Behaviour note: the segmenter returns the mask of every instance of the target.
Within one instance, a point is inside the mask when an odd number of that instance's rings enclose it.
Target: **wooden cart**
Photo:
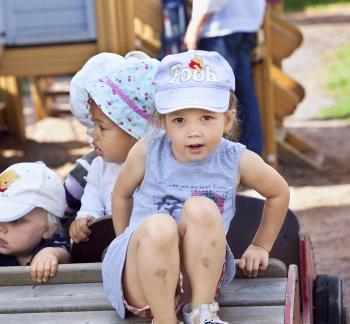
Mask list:
[[[307,234],[300,231],[298,222],[294,214],[289,210],[286,220],[271,252],[268,269],[264,272],[260,272],[258,278],[245,278],[238,269],[236,279],[228,286],[223,288],[219,296],[220,316],[230,323],[264,323],[268,324],[315,323],[348,324],[347,311],[342,302],[342,290],[340,278],[316,274],[311,243]],[[32,284],[29,273],[29,267],[0,267],[0,323],[27,323],[75,323],[147,323],[147,321],[129,315],[126,321],[122,321],[107,301],[103,291],[101,272],[101,263],[77,263],[73,264],[60,265],[57,275],[46,284]],[[241,255],[250,242],[259,224],[263,201],[259,199],[242,196],[237,196],[237,211],[228,233],[228,242],[237,258]]]

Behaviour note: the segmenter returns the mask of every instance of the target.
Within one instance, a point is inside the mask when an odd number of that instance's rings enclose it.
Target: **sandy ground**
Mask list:
[[[315,118],[318,111],[330,104],[332,100],[323,89],[324,68],[327,64],[327,56],[330,51],[350,40],[350,9],[339,8],[331,11],[289,16],[289,18],[301,28],[304,38],[302,46],[289,58],[283,61],[283,70],[302,84],[306,90],[306,97],[292,116],[285,121],[285,126],[302,136],[326,155],[339,162],[329,164],[329,171],[323,174],[310,170],[282,163],[278,169],[286,177],[291,189],[291,200],[290,207],[297,215],[302,228],[310,233],[313,244],[316,263],[318,273],[323,273],[341,276],[343,280],[345,304],[350,304],[350,190],[350,172],[345,170],[349,167],[350,141],[350,125],[342,121],[320,121]],[[6,135],[0,134],[0,171],[11,164],[21,161],[33,161],[41,159],[58,172],[62,179],[72,167],[75,160],[90,150],[84,128],[68,114],[61,114],[57,117],[50,117],[34,124],[30,102],[24,112],[26,113],[28,123],[27,132],[28,141],[22,146]]]
[[[303,170],[289,166],[282,166],[281,171],[287,179],[291,187],[291,202],[290,207],[298,216],[302,228],[310,233],[313,244],[316,263],[318,273],[325,273],[339,276],[343,279],[344,299],[346,306],[350,303],[350,202],[350,174],[349,170],[350,142],[346,139],[350,138],[350,123],[338,120],[328,121],[316,120],[318,111],[327,107],[333,102],[324,89],[325,71],[330,53],[335,49],[344,44],[350,42],[350,7],[341,7],[337,6],[333,9],[321,12],[290,16],[289,19],[299,26],[304,36],[304,40],[302,46],[294,52],[291,57],[283,61],[283,70],[303,85],[306,91],[306,96],[293,115],[284,122],[287,127],[301,135],[337,164],[332,162],[327,166],[329,171],[323,174],[308,170]]]

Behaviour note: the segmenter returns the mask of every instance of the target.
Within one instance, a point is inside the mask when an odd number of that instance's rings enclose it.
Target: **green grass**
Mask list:
[[[330,62],[327,69],[327,76],[326,87],[330,94],[334,97],[335,101],[334,105],[326,109],[321,112],[319,117],[323,119],[335,119],[337,118],[350,119],[350,43],[336,50],[330,57]]]
[[[321,7],[321,8],[325,6],[337,4],[349,4],[350,0],[284,0],[283,2],[284,10],[287,12],[299,11],[303,11],[310,8],[317,8]]]

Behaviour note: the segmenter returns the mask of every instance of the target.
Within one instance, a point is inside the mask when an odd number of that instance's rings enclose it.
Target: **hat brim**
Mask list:
[[[1,210],[0,222],[11,222],[19,219],[31,211],[36,207],[34,206],[29,204],[25,204],[17,202],[6,201],[2,201],[0,202]]]
[[[191,87],[189,88],[180,88],[168,90],[157,91],[155,97],[155,104],[157,111],[161,114],[165,114],[184,109],[195,108],[199,108],[214,112],[223,113],[227,111],[229,105],[230,95],[230,89],[214,88]]]

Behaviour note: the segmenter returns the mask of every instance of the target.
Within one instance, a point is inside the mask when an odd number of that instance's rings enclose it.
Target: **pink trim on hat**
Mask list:
[[[132,101],[131,101],[125,93],[113,83],[113,81],[108,78],[106,80],[106,84],[110,86],[113,91],[114,92],[118,94],[131,109],[133,109],[136,113],[142,117],[147,120],[149,118],[149,114],[146,112],[142,110]]]

